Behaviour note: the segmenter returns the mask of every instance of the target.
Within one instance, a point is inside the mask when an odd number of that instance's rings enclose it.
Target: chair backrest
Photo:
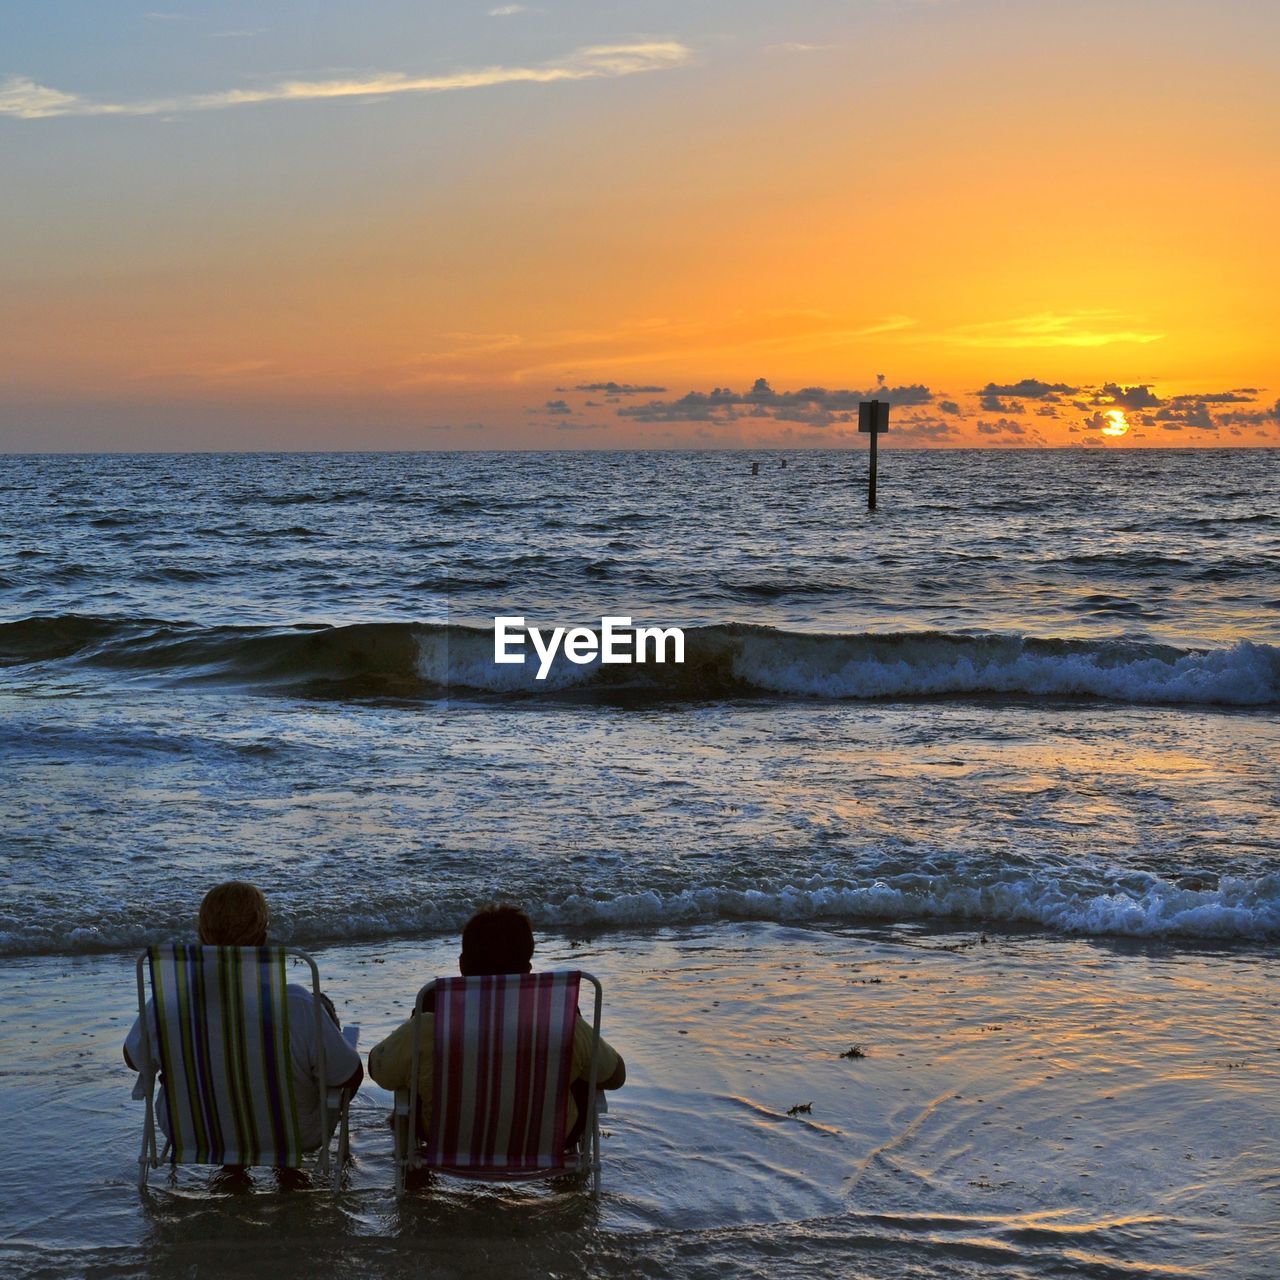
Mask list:
[[[169,945],[149,947],[146,957],[155,1012],[155,1044],[149,1044],[152,1031],[144,1012],[143,1024],[148,1052],[164,1076],[168,1129],[174,1163],[268,1164],[296,1168],[302,1163],[303,1143],[294,1086],[284,948]]]
[[[435,984],[432,1109],[427,1141],[426,1163],[437,1168],[515,1173],[566,1167],[569,1161],[564,1148],[580,979],[578,971],[439,980]]]

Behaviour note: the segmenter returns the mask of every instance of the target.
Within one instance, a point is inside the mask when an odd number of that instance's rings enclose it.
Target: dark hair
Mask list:
[[[531,922],[523,911],[511,905],[498,905],[481,909],[472,916],[463,930],[461,963],[467,976],[518,974],[528,972],[534,949],[534,940]]]

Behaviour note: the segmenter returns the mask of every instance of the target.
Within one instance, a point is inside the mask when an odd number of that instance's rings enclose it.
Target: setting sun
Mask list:
[[[1120,409],[1108,410],[1104,415],[1109,422],[1101,428],[1102,435],[1116,437],[1125,435],[1130,428],[1124,411]]]

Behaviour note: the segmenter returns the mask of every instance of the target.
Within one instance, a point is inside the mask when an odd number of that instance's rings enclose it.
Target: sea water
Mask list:
[[[1273,1205],[1280,1129],[1275,983],[1280,974],[1280,452],[1263,451],[883,453],[877,512],[865,509],[865,459],[853,454],[639,453],[9,456],[0,474],[0,1116],[22,1157],[5,1162],[2,1262],[28,1274],[188,1274],[204,1265],[251,1274],[358,1264],[369,1273],[758,1274],[1267,1276],[1279,1248]],[[356,1169],[337,1204],[261,1195],[230,1203],[191,1179],[140,1204],[130,1185],[139,1123],[118,1049],[132,1012],[132,956],[143,942],[186,935],[204,889],[234,875],[268,892],[275,938],[314,949],[341,1010],[372,1042],[396,1025],[420,980],[452,967],[458,927],[480,901],[517,900],[535,917],[541,963],[585,964],[605,978],[607,1033],[626,1051],[632,1076],[608,1120],[605,1197],[597,1210],[556,1199],[462,1194],[393,1206],[383,1096],[367,1090],[355,1110]],[[613,667],[557,661],[548,677],[493,662],[493,618],[520,614],[538,625],[594,625],[610,614],[686,631],[685,663]]]
[[[1280,670],[1280,452],[1267,450],[886,453],[879,511],[865,511],[862,458],[844,451],[752,456],[731,453],[339,454],[9,457],[0,476],[0,763],[4,783],[0,949],[9,955],[128,947],[183,931],[211,874],[251,877],[270,893],[281,936],[299,944],[455,930],[478,900],[496,895],[527,903],[543,927],[703,921],[958,917],[1096,934],[1265,941],[1280,936],[1280,834],[1275,823]],[[684,664],[609,667],[557,661],[550,675],[493,662],[493,617],[514,614],[571,626],[613,615],[688,630]]]

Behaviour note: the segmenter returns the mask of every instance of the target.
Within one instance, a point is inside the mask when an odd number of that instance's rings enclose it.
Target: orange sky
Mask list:
[[[571,447],[850,443],[856,393],[899,387],[888,445],[1280,444],[1275,299],[1280,253],[1272,225],[1280,200],[1280,94],[1272,68],[1280,12],[1267,6],[1131,3],[1052,5],[934,0],[781,6],[723,1],[702,6],[565,4],[507,13],[478,6],[442,16],[407,3],[386,5],[380,20],[282,3],[267,23],[248,5],[193,6],[179,15],[82,11],[79,28],[30,14],[1,19],[0,140],[13,181],[0,217],[0,448]],[[612,395],[575,390],[606,383],[664,389]]]

